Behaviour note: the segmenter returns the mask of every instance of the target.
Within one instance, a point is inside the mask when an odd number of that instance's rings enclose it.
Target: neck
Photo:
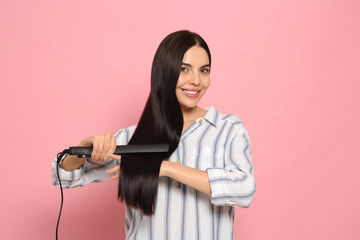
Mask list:
[[[206,113],[207,112],[206,110],[201,108],[197,106],[193,108],[187,108],[181,107],[183,116],[184,122],[191,122],[191,123],[197,119],[198,118],[203,117]]]

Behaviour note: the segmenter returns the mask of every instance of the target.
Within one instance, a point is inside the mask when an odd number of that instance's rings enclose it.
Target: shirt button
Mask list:
[[[200,118],[199,123],[202,123],[202,119],[201,120]]]

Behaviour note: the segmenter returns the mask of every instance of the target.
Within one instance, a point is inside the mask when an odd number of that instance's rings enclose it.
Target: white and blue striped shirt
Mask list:
[[[125,221],[126,235],[126,240],[175,240],[179,239],[191,240],[195,239],[212,240],[222,240],[233,239],[234,206],[248,207],[253,197],[256,187],[251,159],[250,142],[247,132],[239,118],[233,115],[222,115],[214,107],[209,107],[206,115],[198,119],[183,132],[177,150],[170,156],[169,161],[175,162],[179,160],[181,164],[207,171],[211,189],[211,196],[207,195],[167,177],[160,177],[155,215],[149,217],[143,215],[141,211],[126,207]],[[92,182],[103,182],[111,177],[104,171],[117,165],[119,161],[112,159],[102,163],[94,162],[90,157],[79,169],[69,172],[59,168],[60,177],[64,188],[83,186]],[[116,133],[117,144],[127,144],[137,126],[131,126]],[[59,186],[57,179],[56,160],[53,164],[52,181],[55,186]]]

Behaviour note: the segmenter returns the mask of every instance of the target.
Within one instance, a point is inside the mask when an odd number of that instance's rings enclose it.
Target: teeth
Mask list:
[[[185,92],[191,94],[196,94],[200,91],[192,91],[182,90]]]

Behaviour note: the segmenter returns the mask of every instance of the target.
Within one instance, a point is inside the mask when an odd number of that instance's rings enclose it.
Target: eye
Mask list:
[[[210,72],[210,69],[206,68],[202,69],[200,71],[205,74],[206,74]]]
[[[181,67],[181,72],[188,72],[188,69],[185,67]]]

